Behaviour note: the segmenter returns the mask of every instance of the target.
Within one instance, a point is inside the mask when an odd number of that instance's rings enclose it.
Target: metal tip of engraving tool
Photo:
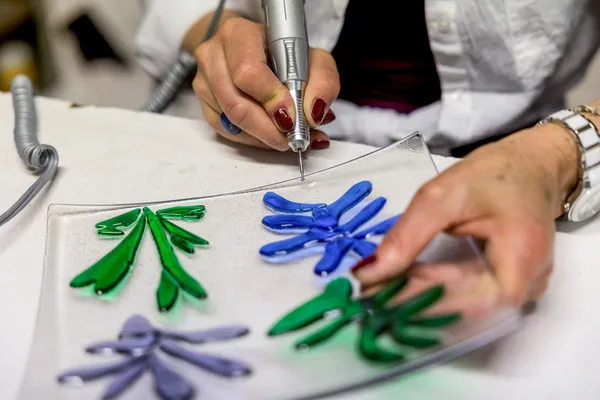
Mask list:
[[[303,181],[305,180],[303,162],[302,155],[302,151],[299,150],[298,152],[299,158],[299,165],[301,177],[302,182]]]

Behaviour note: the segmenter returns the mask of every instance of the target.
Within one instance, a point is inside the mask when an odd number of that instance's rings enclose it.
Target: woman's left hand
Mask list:
[[[423,186],[416,194],[403,215],[385,237],[373,257],[364,260],[354,268],[353,273],[361,282],[364,289],[369,292],[406,271],[427,245],[442,231],[459,236],[471,236],[483,241],[486,258],[492,267],[503,294],[515,305],[522,304],[525,300],[538,298],[546,289],[552,269],[555,220],[562,212],[562,204],[576,184],[578,177],[578,149],[569,132],[553,123],[518,132],[500,141],[480,148]]]

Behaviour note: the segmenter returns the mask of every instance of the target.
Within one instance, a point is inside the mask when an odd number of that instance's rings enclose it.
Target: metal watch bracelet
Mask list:
[[[571,133],[579,149],[580,155],[579,174],[579,180],[574,190],[568,196],[563,206],[563,214],[561,219],[577,222],[590,218],[600,209],[600,178],[600,138],[597,127],[581,113],[586,112],[594,114],[598,111],[586,106],[580,106],[570,110],[562,110],[551,115],[537,124],[555,123],[561,126]]]

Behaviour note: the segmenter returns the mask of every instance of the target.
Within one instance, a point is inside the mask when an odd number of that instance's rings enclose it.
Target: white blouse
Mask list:
[[[400,114],[395,111],[360,107],[339,99],[332,107],[338,118],[324,129],[334,138],[383,146],[417,130],[421,131],[434,151],[441,152],[452,147],[467,144],[501,133],[508,133],[539,120],[564,106],[565,93],[579,81],[600,45],[600,0],[425,0],[425,13],[430,42],[441,84],[442,94],[440,101],[409,114]],[[216,7],[218,0],[147,0],[146,13],[138,34],[137,43],[139,60],[145,71],[159,78],[175,59],[186,31],[195,21]],[[341,31],[348,0],[306,0],[306,13],[310,45],[332,51]],[[225,8],[239,11],[256,22],[262,20],[261,0],[228,0]],[[375,7],[386,2],[373,2]]]

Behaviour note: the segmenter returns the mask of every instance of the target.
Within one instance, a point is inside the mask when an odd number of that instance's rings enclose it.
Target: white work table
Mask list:
[[[94,107],[70,108],[67,103],[38,98],[39,141],[56,146],[60,155],[60,169],[55,182],[14,220],[0,229],[0,399],[11,400],[16,397],[24,373],[35,326],[43,272],[47,207],[52,203],[104,204],[141,202],[201,196],[254,187],[295,177],[297,173],[296,158],[289,155],[236,147],[215,138],[208,126],[198,121]],[[403,385],[402,393],[406,395],[406,386],[426,377],[429,382],[438,382],[424,392],[421,386],[409,399],[597,399],[600,395],[600,384],[596,364],[600,356],[600,294],[600,271],[594,252],[600,242],[600,221],[596,220],[580,227],[563,226],[556,240],[556,267],[548,292],[533,314],[528,316],[522,329],[499,343],[470,356],[469,363],[459,362],[430,369],[409,377],[343,397],[347,399],[393,399]],[[13,139],[13,111],[9,94],[0,94],[0,208],[3,212],[36,178],[24,167],[15,150]],[[371,151],[371,147],[335,142],[327,151],[314,151],[308,156],[307,169],[313,171],[334,165]],[[456,160],[433,157],[439,169],[443,169]]]

